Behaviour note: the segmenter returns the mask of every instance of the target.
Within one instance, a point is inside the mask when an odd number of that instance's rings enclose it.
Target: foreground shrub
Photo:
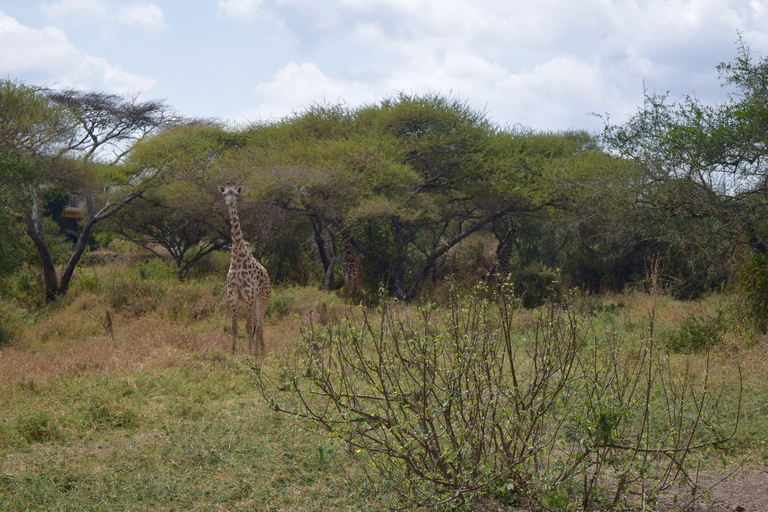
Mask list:
[[[723,425],[727,413],[708,387],[709,371],[676,370],[664,352],[654,350],[653,311],[649,312],[648,336],[633,345],[614,330],[597,335],[582,300],[575,293],[548,303],[525,328],[514,319],[519,302],[505,290],[489,302],[484,289],[467,298],[453,297],[446,311],[427,305],[413,319],[395,303],[384,303],[373,313],[361,309],[362,320],[307,327],[295,358],[280,363],[277,383],[254,365],[260,392],[274,409],[311,420],[315,425],[344,440],[367,460],[374,480],[389,482],[407,506],[458,506],[470,502],[487,502],[545,510],[615,508],[630,501],[635,491],[641,489],[644,502],[674,482],[686,481],[685,462],[691,451],[726,441],[734,433],[710,430],[708,425]]]

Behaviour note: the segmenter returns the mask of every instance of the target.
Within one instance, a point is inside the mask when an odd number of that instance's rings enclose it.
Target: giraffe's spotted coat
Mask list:
[[[242,187],[229,186],[220,187],[230,214],[232,237],[232,250],[230,267],[227,276],[227,301],[231,317],[231,354],[235,353],[238,328],[238,302],[242,301],[245,305],[246,315],[246,330],[248,337],[248,350],[252,355],[256,349],[263,353],[265,349],[263,330],[265,316],[269,300],[271,285],[266,269],[255,259],[248,249],[243,237],[236,205],[237,198],[242,191]]]
[[[342,231],[342,235],[344,255],[342,263],[342,275],[347,301],[351,298],[360,300],[362,292],[363,275],[363,267],[360,261],[355,254],[349,235],[346,231]]]
[[[516,228],[513,226],[508,232],[498,248],[496,261],[493,266],[490,273],[495,282],[502,283],[510,276],[511,272],[510,260],[514,249],[514,243],[517,232]]]

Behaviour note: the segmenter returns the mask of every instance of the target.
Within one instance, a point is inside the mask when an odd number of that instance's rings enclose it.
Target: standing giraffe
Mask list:
[[[499,284],[505,282],[511,273],[510,261],[514,246],[514,242],[517,232],[516,227],[512,226],[497,248],[497,258],[492,267],[490,273],[491,277]]]
[[[351,298],[356,298],[360,300],[362,292],[363,275],[363,266],[355,254],[352,245],[350,236],[346,231],[342,231],[342,235],[344,255],[342,265],[342,275],[347,301]]]
[[[246,330],[248,337],[248,350],[251,355],[257,349],[263,353],[265,349],[263,331],[264,319],[267,309],[271,289],[270,282],[266,269],[255,259],[248,249],[244,240],[236,207],[236,201],[243,188],[227,184],[218,188],[224,196],[230,215],[232,236],[232,245],[231,262],[227,277],[227,301],[231,316],[231,329],[232,337],[231,352],[234,356],[238,329],[238,303],[240,299],[244,302],[246,311]]]

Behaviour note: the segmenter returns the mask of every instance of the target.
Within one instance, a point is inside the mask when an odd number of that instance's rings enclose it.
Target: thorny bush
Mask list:
[[[647,502],[654,494],[688,478],[684,463],[691,450],[728,441],[735,430],[710,432],[714,412],[725,414],[709,385],[708,364],[702,375],[689,370],[677,371],[664,351],[654,350],[653,311],[649,311],[649,330],[640,342],[630,343],[619,332],[596,334],[587,299],[574,292],[547,303],[529,322],[517,320],[519,302],[504,286],[490,301],[488,291],[479,289],[468,297],[452,296],[451,305],[445,311],[426,304],[415,316],[396,302],[384,302],[376,309],[321,327],[309,322],[294,357],[281,361],[275,374],[253,363],[260,392],[273,409],[305,418],[351,445],[366,461],[372,480],[389,482],[407,506],[459,507],[466,503],[498,503],[539,510],[616,509],[633,500]]]

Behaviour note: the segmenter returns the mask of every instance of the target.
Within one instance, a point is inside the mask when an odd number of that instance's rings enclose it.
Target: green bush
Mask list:
[[[681,323],[678,329],[671,333],[666,340],[666,346],[671,352],[688,354],[705,352],[711,349],[722,341],[726,327],[723,317],[723,313],[719,312],[716,316],[708,318],[698,318],[693,315],[686,316]]]
[[[24,263],[23,257],[25,250],[30,244],[29,238],[25,236],[20,224],[6,212],[0,209],[0,246],[2,246],[2,250],[0,250],[0,274],[7,275],[19,269]]]
[[[163,280],[143,278],[139,269],[135,271],[112,273],[102,280],[106,300],[110,307],[117,310],[131,311],[135,316],[139,317],[149,312],[156,310],[164,294],[165,284]]]
[[[555,294],[559,293],[559,288],[560,276],[558,271],[547,266],[539,262],[534,262],[514,274],[513,278],[513,282],[515,293],[522,298],[523,307],[532,308],[538,307],[544,304],[554,291]]]
[[[158,258],[151,258],[144,262],[139,262],[136,267],[140,277],[145,280],[166,278],[175,276],[176,274],[173,268],[168,265]]]
[[[28,268],[21,268],[3,280],[3,284],[2,299],[8,299],[16,301],[25,307],[30,309],[38,307],[44,303],[45,295],[43,278],[30,271]]]
[[[69,293],[76,294],[79,292],[95,293],[99,290],[101,283],[97,275],[88,273],[78,273],[69,288]]]
[[[763,333],[768,332],[768,255],[764,255],[756,252],[742,267],[740,274],[739,292],[743,299],[746,311],[757,329]]]
[[[271,316],[277,318],[282,318],[290,314],[294,306],[295,300],[293,296],[285,290],[273,290],[270,297],[267,313]]]

